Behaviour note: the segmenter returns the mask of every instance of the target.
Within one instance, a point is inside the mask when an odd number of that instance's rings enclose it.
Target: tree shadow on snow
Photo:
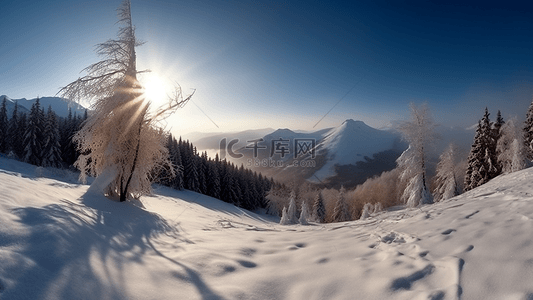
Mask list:
[[[129,202],[123,203],[112,201],[102,196],[87,194],[81,198],[81,204],[63,200],[58,204],[53,204],[42,207],[26,207],[13,210],[23,224],[30,230],[25,248],[19,253],[33,262],[24,264],[19,270],[13,270],[15,285],[3,291],[2,298],[44,299],[46,295],[62,299],[127,299],[132,296],[126,292],[128,275],[124,266],[138,263],[142,268],[144,255],[148,252],[162,257],[179,267],[177,274],[183,271],[187,281],[195,285],[204,299],[220,298],[213,293],[195,271],[176,261],[167,257],[154,247],[153,240],[157,236],[166,235],[179,240],[171,245],[189,242],[175,228],[159,215],[145,210]],[[158,274],[154,274],[153,279],[156,287]]]

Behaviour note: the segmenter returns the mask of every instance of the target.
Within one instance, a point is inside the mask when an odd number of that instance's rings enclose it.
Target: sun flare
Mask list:
[[[142,85],[143,83],[145,97],[157,107],[165,103],[167,99],[167,92],[168,86],[162,78],[155,74],[150,73],[142,81]]]

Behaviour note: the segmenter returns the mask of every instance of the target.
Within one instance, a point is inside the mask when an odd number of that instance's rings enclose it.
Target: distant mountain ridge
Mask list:
[[[396,159],[406,147],[400,141],[400,135],[393,130],[381,130],[370,127],[363,122],[348,119],[336,128],[327,128],[315,131],[296,131],[286,128],[280,128],[262,136],[256,135],[264,130],[245,131],[231,134],[219,134],[204,137],[197,142],[192,142],[201,151],[206,150],[205,145],[210,145],[209,150],[216,147],[220,150],[220,157],[255,170],[282,181],[300,181],[307,180],[311,182],[331,186],[336,185],[339,180],[340,167],[356,168],[359,175],[341,181],[348,187],[361,183],[368,177],[379,175],[382,171],[394,168]],[[232,143],[235,137],[239,137],[239,143]],[[242,138],[247,137],[244,144]],[[257,133],[249,136],[250,132]],[[374,155],[380,156],[377,160]]]
[[[271,176],[281,181],[307,181],[327,187],[339,188],[341,184],[348,188],[363,183],[366,179],[380,174],[384,171],[393,170],[396,166],[396,160],[407,147],[407,143],[402,140],[400,133],[393,128],[383,129],[377,129],[367,125],[362,121],[348,119],[335,128],[328,128],[312,132],[296,131],[286,128],[273,130],[261,137],[256,134],[266,130],[244,131],[240,133],[218,134],[211,136],[204,136],[199,144],[192,140],[194,145],[211,145],[210,149],[220,149],[221,137],[226,138],[220,156],[240,165],[254,169],[267,176]],[[429,151],[428,165],[432,168],[435,166],[442,151],[450,142],[454,142],[463,151],[462,156],[466,156],[475,132],[466,129],[437,126],[436,133],[443,138],[435,141]],[[295,149],[297,140],[313,141],[314,151],[310,153],[297,153],[300,149]],[[237,144],[229,144],[234,137],[246,137],[248,143],[243,145],[243,139]],[[208,149],[198,146],[199,151]],[[248,135],[252,131],[257,135]]]
[[[50,105],[53,111],[60,117],[67,118],[70,107],[72,114],[83,115],[85,112],[86,108],[79,104],[64,98],[56,97],[39,97],[40,106],[46,111]],[[11,117],[15,106],[15,103],[18,104],[18,109],[20,113],[24,113],[28,114],[32,106],[35,102],[37,98],[29,99],[24,98],[18,99],[13,99],[3,94],[0,98],[0,103],[6,98],[6,105],[8,113],[8,117]]]

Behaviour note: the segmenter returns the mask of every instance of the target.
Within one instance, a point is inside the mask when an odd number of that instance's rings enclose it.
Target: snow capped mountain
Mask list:
[[[40,106],[46,111],[50,105],[53,111],[60,117],[68,117],[69,107],[71,110],[73,115],[75,114],[83,116],[85,112],[86,108],[76,103],[66,99],[58,97],[39,97]],[[1,95],[0,98],[0,104],[4,98],[7,100],[6,103],[8,107],[8,116],[10,117],[14,108],[16,102],[19,110],[24,113],[29,113],[31,107],[35,102],[37,98],[29,99],[24,98],[20,99],[12,99],[5,95]]]
[[[6,103],[7,113],[8,118],[11,118],[15,107],[15,101],[8,97],[4,95],[0,96],[0,104],[2,103],[4,99],[6,99]],[[17,109],[19,114],[29,114],[30,110],[23,106],[19,105],[19,106]]]
[[[356,121],[349,119],[342,123],[339,127],[335,128],[328,132],[322,142],[317,146],[317,150],[325,154],[327,158],[326,164],[314,174],[315,179],[323,180],[336,174],[335,169],[335,165],[354,165],[358,162],[365,161],[365,157],[369,158],[378,153],[395,148],[398,145],[399,135],[391,131],[378,130],[367,125],[361,121]]]

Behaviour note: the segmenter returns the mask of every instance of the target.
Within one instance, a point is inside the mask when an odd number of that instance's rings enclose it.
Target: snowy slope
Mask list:
[[[72,183],[72,177],[51,170],[38,171],[32,166],[0,158],[0,299],[338,299],[533,299],[533,186],[531,169],[500,177],[477,189],[445,202],[413,209],[401,209],[380,213],[364,220],[343,223],[281,226],[271,219],[192,192],[157,188],[154,196],[141,198],[141,202],[116,203],[97,195],[85,194],[87,186]],[[55,180],[36,177],[36,173],[55,176]],[[56,180],[65,175],[67,180]]]
[[[60,117],[68,117],[69,106],[71,108],[72,114],[76,113],[77,115],[82,116],[85,112],[85,108],[80,105],[66,99],[58,97],[40,97],[40,105],[46,112],[49,106],[51,106],[53,111]],[[29,113],[31,107],[36,100],[36,98],[30,99],[29,100],[25,98],[19,99],[12,99],[4,95],[0,96],[0,101],[2,101],[5,97],[8,102],[11,102],[10,107],[14,107],[15,102],[19,105],[19,109],[23,108],[22,110]],[[12,112],[10,114],[8,110],[8,116],[11,117]]]
[[[395,143],[400,139],[398,135],[390,131],[380,130],[371,127],[360,121],[356,121],[349,119],[342,123],[339,127],[332,129],[318,146],[317,149],[321,151],[327,150],[327,163],[312,176],[321,180],[335,175],[334,165],[345,165],[354,164],[359,161],[363,161],[365,156],[370,157],[374,154],[394,148]]]

